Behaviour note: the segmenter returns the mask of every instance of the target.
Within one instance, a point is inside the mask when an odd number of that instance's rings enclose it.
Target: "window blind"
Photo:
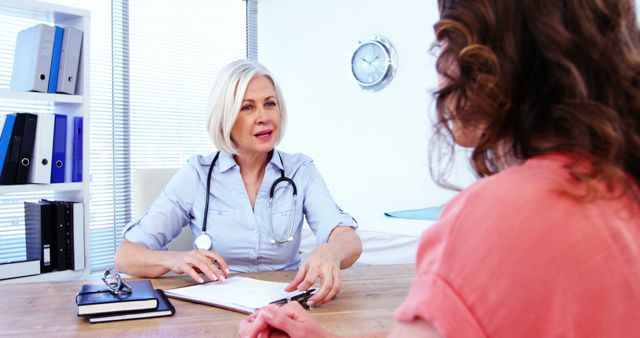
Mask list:
[[[90,99],[91,118],[90,125],[90,166],[91,188],[90,215],[90,252],[91,272],[113,267],[113,255],[122,238],[122,228],[132,219],[132,173],[139,168],[179,167],[184,165],[191,154],[210,152],[214,150],[205,128],[205,109],[209,94],[218,70],[233,60],[247,57],[247,2],[239,0],[193,0],[189,1],[115,0],[47,0],[54,3],[91,10],[90,46],[91,50]],[[0,249],[8,236],[21,237],[24,233],[16,235],[15,212],[22,211],[23,196],[2,196],[0,202]],[[11,65],[4,67],[5,57],[0,60],[0,72],[11,72]],[[0,41],[3,52],[13,52],[14,41],[7,42],[12,48],[4,48],[4,41]],[[8,210],[4,198],[20,202]],[[30,25],[20,24],[22,28]]]
[[[258,61],[258,36],[257,38],[258,31],[257,0],[246,0],[246,23],[247,29],[247,60]]]
[[[110,193],[104,194],[105,207],[98,209],[92,204],[92,215],[103,211],[100,218],[92,221],[92,270],[100,270],[113,265],[113,254],[121,239],[122,228],[132,219],[132,173],[139,168],[177,167],[185,165],[188,157],[193,154],[214,151],[205,129],[205,109],[211,87],[218,70],[227,63],[246,56],[246,30],[245,3],[238,0],[215,1],[201,0],[163,2],[160,7],[157,1],[141,0],[132,1],[114,0],[112,4],[112,98],[113,107],[111,117],[113,122],[111,135],[102,141],[92,133],[94,142],[111,147],[112,167],[101,169],[96,166],[91,170],[111,178],[103,184],[92,184],[92,199],[100,197],[93,191],[98,188]]]

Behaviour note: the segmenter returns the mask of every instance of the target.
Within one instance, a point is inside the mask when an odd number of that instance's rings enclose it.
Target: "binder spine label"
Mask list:
[[[44,266],[50,266],[51,264],[51,249],[50,245],[46,244],[48,245],[43,245],[43,260]]]

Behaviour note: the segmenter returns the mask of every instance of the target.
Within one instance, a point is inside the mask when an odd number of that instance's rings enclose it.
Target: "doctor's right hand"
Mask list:
[[[198,283],[203,283],[204,279],[200,275],[200,273],[204,274],[212,281],[225,281],[230,272],[227,264],[220,254],[211,251],[199,249],[183,252],[172,252],[171,259],[166,262],[166,267],[178,274],[187,274]]]

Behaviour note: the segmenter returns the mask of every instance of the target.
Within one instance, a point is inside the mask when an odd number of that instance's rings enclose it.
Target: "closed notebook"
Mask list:
[[[126,281],[132,288],[132,293],[122,293],[119,295],[115,295],[108,291],[104,284],[87,284],[83,285],[76,299],[76,303],[78,306],[78,316],[112,313],[126,311],[156,309],[158,305],[158,301],[150,280],[140,280],[138,281]]]
[[[89,323],[96,323],[118,321],[148,318],[168,316],[175,314],[175,309],[161,289],[155,289],[156,295],[158,301],[158,305],[156,309],[148,310],[124,312],[103,315],[89,316]]]

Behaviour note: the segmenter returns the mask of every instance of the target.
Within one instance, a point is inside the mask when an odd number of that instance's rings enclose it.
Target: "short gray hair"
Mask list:
[[[238,150],[231,140],[231,131],[239,113],[248,84],[254,77],[262,75],[266,76],[272,83],[275,89],[281,116],[280,134],[276,142],[277,145],[283,137],[287,119],[287,115],[283,97],[279,86],[268,69],[259,63],[252,61],[241,59],[231,63],[223,68],[219,73],[216,81],[210,95],[207,110],[207,130],[215,146],[219,149],[232,154],[237,154]]]

